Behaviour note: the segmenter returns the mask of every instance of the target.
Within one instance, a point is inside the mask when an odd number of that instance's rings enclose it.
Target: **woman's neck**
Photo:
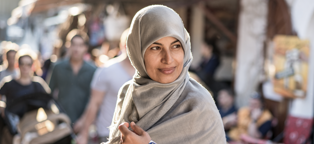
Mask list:
[[[25,85],[29,85],[32,81],[32,77],[30,76],[25,76],[21,75],[17,80],[20,84]]]
[[[82,65],[84,61],[83,59],[75,59],[71,58],[70,61],[71,65],[74,66],[72,65],[78,66]]]
[[[225,106],[221,106],[222,110],[225,112],[229,110],[232,106],[233,105],[227,105]]]

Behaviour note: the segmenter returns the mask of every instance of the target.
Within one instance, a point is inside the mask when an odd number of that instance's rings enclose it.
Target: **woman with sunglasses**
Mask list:
[[[42,78],[35,76],[33,76],[34,72],[32,68],[33,64],[33,60],[31,56],[27,54],[23,55],[19,55],[18,60],[19,72],[20,72],[19,76],[15,77],[8,76],[3,79],[0,84],[0,100],[4,95],[6,98],[6,105],[8,106],[14,99],[30,94],[38,92],[49,93],[50,93],[50,90],[48,86]],[[0,108],[1,112],[1,117],[0,119],[5,119],[5,115],[4,110],[3,108]],[[10,136],[11,137],[6,137],[6,142],[11,143],[12,137]],[[0,128],[1,132],[4,128]]]
[[[37,76],[33,76],[34,72],[32,68],[33,64],[33,59],[30,55],[26,54],[18,57],[18,61],[19,71],[20,72],[19,76],[15,77],[16,78],[10,77],[6,77],[1,81],[0,88],[0,96],[5,96],[6,98],[6,103],[9,104],[12,100],[22,96],[25,95],[37,92],[41,92],[50,93],[50,90],[48,86],[43,79]]]

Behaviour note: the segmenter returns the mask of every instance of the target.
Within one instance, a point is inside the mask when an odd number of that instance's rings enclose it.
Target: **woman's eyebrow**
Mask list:
[[[171,43],[172,44],[173,44],[177,42],[179,42],[179,40],[177,40]]]
[[[163,44],[156,42],[155,42],[152,44],[161,45]]]

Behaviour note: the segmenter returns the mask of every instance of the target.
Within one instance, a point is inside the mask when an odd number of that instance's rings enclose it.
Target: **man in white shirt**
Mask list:
[[[8,49],[10,50],[7,50],[4,56],[5,56],[5,60],[7,63],[7,68],[1,71],[0,72],[0,82],[4,77],[9,76],[16,77],[18,74],[18,72],[16,68],[15,67],[15,56],[17,52],[13,49]]]
[[[122,35],[120,41],[120,47],[122,54],[117,58],[111,60],[110,64],[97,70],[93,78],[91,85],[91,98],[87,108],[82,116],[74,126],[74,131],[79,133],[76,140],[78,144],[87,144],[88,140],[89,133],[89,128],[91,124],[95,122],[99,138],[101,142],[106,141],[109,136],[109,127],[111,123],[113,116],[115,108],[118,92],[121,86],[126,82],[131,79],[134,74],[135,70],[131,64],[127,56],[126,51],[126,39],[128,32],[128,28]],[[98,116],[96,120],[97,113]]]

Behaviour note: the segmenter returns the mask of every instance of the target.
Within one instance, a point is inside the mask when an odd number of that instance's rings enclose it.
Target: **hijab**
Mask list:
[[[224,131],[218,111],[211,96],[207,90],[188,76],[188,70],[192,60],[191,48],[189,35],[184,26],[180,17],[175,11],[168,7],[160,5],[153,5],[144,8],[137,12],[132,21],[127,41],[127,54],[136,72],[132,80],[128,82],[120,89],[114,116],[110,129],[109,144],[118,144],[120,141],[120,133],[117,127],[124,122],[134,122],[144,130],[148,132],[153,140],[158,143],[205,143],[209,142],[210,138],[212,142],[225,143]],[[153,43],[164,37],[173,37],[180,41],[184,51],[184,62],[182,71],[179,77],[174,81],[170,83],[164,84],[152,80],[148,75],[145,67],[144,56],[146,49]]]

